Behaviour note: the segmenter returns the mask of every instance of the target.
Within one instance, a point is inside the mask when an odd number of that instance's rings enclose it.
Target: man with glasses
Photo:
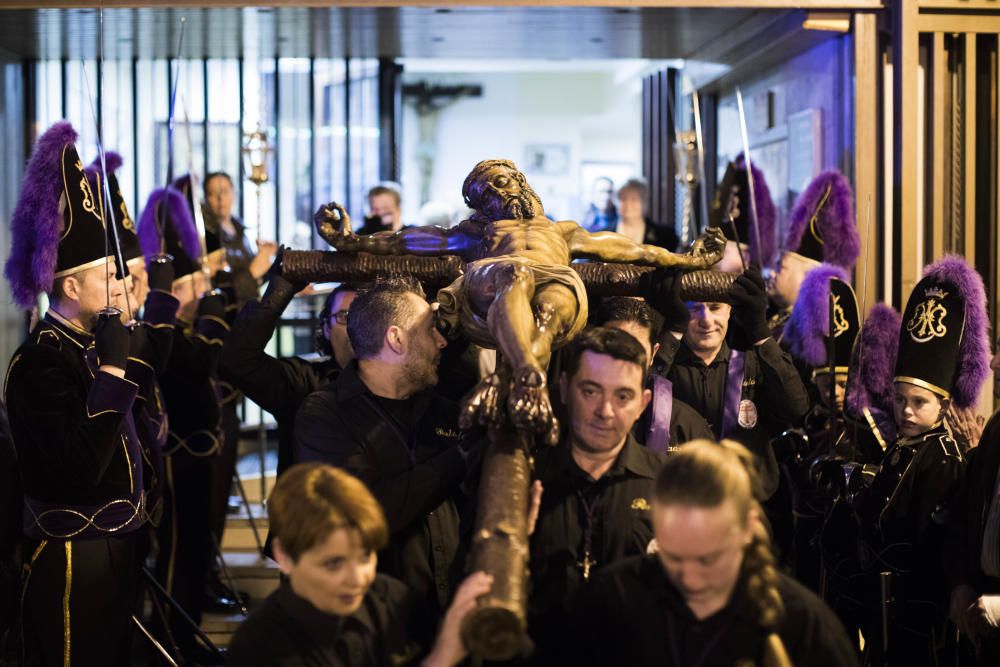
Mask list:
[[[294,416],[305,397],[322,386],[334,380],[341,369],[347,366],[354,356],[347,334],[347,311],[357,294],[355,286],[343,283],[327,296],[319,315],[320,330],[317,334],[317,349],[323,356],[320,360],[311,361],[297,357],[275,358],[264,350],[275,331],[280,317],[295,295],[305,288],[305,283],[291,283],[281,272],[281,253],[271,268],[267,290],[259,301],[249,301],[240,311],[221,355],[220,376],[242,392],[263,409],[275,416],[278,429],[278,476],[291,465],[294,446]]]

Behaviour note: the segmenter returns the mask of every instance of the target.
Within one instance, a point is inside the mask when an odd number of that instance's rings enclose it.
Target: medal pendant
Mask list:
[[[747,429],[751,429],[756,426],[758,419],[758,413],[755,404],[750,399],[742,399],[739,405],[738,414],[738,423],[740,427]]]

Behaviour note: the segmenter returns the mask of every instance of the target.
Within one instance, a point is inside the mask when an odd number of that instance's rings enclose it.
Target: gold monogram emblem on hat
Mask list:
[[[82,205],[85,211],[101,217],[96,210],[94,198],[88,182],[84,173],[82,162],[78,161],[75,166],[81,173],[80,187],[82,194]]]
[[[907,324],[907,329],[915,342],[922,343],[927,342],[935,338],[947,335],[947,327],[943,321],[947,314],[947,309],[940,303],[948,294],[936,286],[925,291],[926,300],[917,306],[911,319]]]
[[[840,295],[833,294],[833,334],[834,338],[838,337],[848,330],[850,326],[845,316],[843,307],[840,304]]]
[[[127,230],[134,233],[135,231],[135,226],[133,221],[129,216],[124,200],[119,204],[122,215],[122,226]]]

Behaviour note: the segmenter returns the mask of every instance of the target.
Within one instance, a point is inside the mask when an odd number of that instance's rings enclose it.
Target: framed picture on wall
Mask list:
[[[535,144],[526,144],[524,150],[525,158],[523,171],[528,174],[547,176],[567,176],[570,166],[570,146],[566,144],[551,144],[537,143]]]

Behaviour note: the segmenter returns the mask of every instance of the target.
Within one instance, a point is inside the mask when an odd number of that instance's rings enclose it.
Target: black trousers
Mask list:
[[[26,541],[24,545],[26,562],[22,590],[22,631],[24,664],[60,667],[67,665],[89,666],[93,665],[122,666],[129,665],[133,625],[130,617],[138,608],[142,545],[145,539],[144,528],[124,535],[92,540],[69,540]]]
[[[214,555],[211,539],[211,528],[208,506],[211,488],[211,476],[214,456],[197,457],[183,452],[165,458],[165,486],[164,511],[158,530],[159,551],[156,564],[156,577],[159,582],[193,620],[200,625],[206,576]],[[189,651],[195,644],[193,629],[174,610],[168,612],[170,632],[181,651]]]
[[[233,487],[240,433],[240,421],[236,410],[236,406],[243,394],[237,394],[233,400],[221,404],[220,408],[223,434],[220,451],[213,461],[210,504],[211,524],[211,531],[220,545],[228,513],[228,501]]]

